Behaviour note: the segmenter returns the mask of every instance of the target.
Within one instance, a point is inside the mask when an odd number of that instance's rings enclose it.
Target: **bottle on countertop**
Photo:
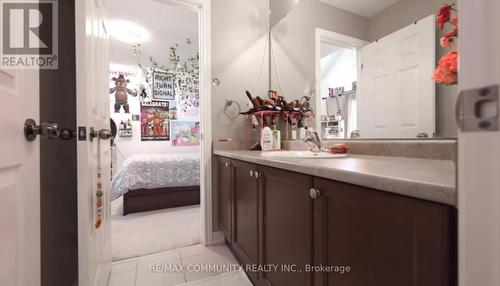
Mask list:
[[[273,133],[271,129],[267,126],[262,129],[261,142],[262,151],[271,151],[273,148],[274,143],[273,140]]]
[[[280,150],[281,148],[281,132],[276,127],[276,125],[273,125],[272,133],[273,135],[273,149],[276,150]]]
[[[299,131],[298,134],[299,132],[298,136],[299,134],[299,139],[305,139],[306,135],[306,129],[308,128],[302,125],[300,125],[299,127]]]
[[[293,124],[292,125],[291,136],[291,140],[297,140],[297,132],[295,123]]]

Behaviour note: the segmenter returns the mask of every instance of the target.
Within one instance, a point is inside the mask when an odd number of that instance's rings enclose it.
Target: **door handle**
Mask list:
[[[97,137],[102,140],[107,140],[111,138],[112,136],[112,132],[108,129],[102,129],[98,131],[96,131],[92,126],[89,133],[90,141],[94,141],[92,140]]]
[[[26,119],[24,127],[24,134],[27,141],[31,142],[35,140],[38,135],[39,135],[48,139],[59,138],[63,140],[69,140],[76,137],[76,132],[70,129],[66,128],[61,129],[57,123],[51,122],[42,122],[39,126],[34,119]]]
[[[311,198],[314,199],[315,199],[319,197],[321,193],[320,192],[318,189],[311,188],[309,193]]]

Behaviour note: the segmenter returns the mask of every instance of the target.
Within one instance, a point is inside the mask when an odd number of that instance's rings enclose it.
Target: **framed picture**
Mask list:
[[[158,101],[175,100],[174,83],[174,74],[166,72],[160,71],[154,71],[152,77],[152,99]]]
[[[169,101],[153,101],[149,103],[141,103],[141,141],[170,141],[170,129],[169,106]]]
[[[172,120],[171,123],[171,138],[172,146],[195,146],[199,145],[200,129],[200,121],[190,121]]]

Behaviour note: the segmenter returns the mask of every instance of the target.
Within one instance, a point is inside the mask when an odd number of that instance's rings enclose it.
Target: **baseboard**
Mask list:
[[[218,244],[223,243],[224,243],[225,239],[224,234],[223,235],[222,231],[216,231],[212,233],[212,242],[211,240],[210,245]]]

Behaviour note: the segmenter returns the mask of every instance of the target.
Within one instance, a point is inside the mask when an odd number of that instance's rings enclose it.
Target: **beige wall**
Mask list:
[[[240,116],[235,119],[228,119],[224,114],[224,106],[227,99],[235,100],[240,104],[242,111],[246,111],[248,99],[245,94],[245,89],[253,93],[262,96],[266,95],[269,85],[268,49],[267,45],[269,20],[269,11],[268,0],[237,1],[233,0],[212,0],[212,40],[212,77],[220,80],[220,86],[212,86],[211,108],[212,112],[212,137],[215,142],[221,139],[230,138],[235,142],[244,141],[249,131],[247,116]],[[218,208],[218,188],[216,180],[213,179],[212,208],[214,230],[218,228],[217,212]],[[214,171],[213,178],[217,177],[215,162],[212,162]]]
[[[288,99],[296,99],[300,98],[310,90],[315,88],[315,28],[320,28],[331,31],[362,39],[368,39],[369,34],[368,25],[369,19],[334,7],[315,0],[301,0],[299,4],[283,19],[279,23],[273,27],[272,32],[273,58],[271,76],[272,88],[282,94]]]
[[[292,10],[300,3],[300,0],[270,0],[270,5],[271,15],[270,20],[271,26],[274,26],[280,21]]]
[[[398,30],[416,21],[432,14],[436,14],[444,3],[451,4],[456,2],[453,0],[401,0],[373,17],[369,21],[369,40],[374,41],[382,37]],[[457,129],[454,117],[454,108],[457,95],[457,86],[448,86],[437,84],[436,87],[436,132],[439,137],[457,137]],[[437,61],[443,55],[451,49],[444,49],[439,46],[439,39],[444,33],[438,29],[437,38],[438,36],[436,51]]]
[[[212,86],[212,101],[213,141],[228,138],[235,140],[246,140],[248,119],[243,115],[235,119],[228,119],[224,114],[224,106],[227,99],[236,100],[240,104],[242,111],[246,111],[248,102],[244,90],[249,90],[254,95],[265,96],[269,87],[268,64],[268,50],[267,43],[268,37],[269,13],[268,0],[241,1],[227,0],[212,0],[212,77],[220,80],[220,86]]]

